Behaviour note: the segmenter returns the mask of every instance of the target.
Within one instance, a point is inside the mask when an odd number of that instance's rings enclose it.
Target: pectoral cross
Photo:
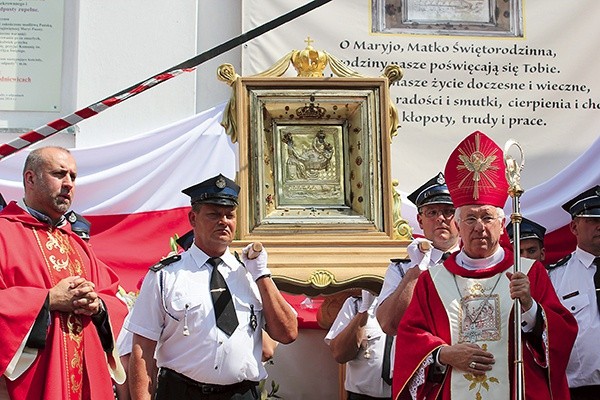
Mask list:
[[[482,330],[477,328],[474,324],[470,324],[468,329],[464,331],[463,332],[463,336],[467,339],[469,343],[474,343],[478,340],[482,333]]]

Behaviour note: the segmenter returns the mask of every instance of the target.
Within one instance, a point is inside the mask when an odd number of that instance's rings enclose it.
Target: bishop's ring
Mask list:
[[[476,362],[474,361],[472,361],[469,365],[470,368],[472,369],[476,369]]]

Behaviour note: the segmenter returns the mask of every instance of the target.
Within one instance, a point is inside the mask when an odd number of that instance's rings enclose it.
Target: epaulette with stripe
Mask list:
[[[565,265],[570,259],[572,256],[572,254],[569,254],[557,262],[553,264],[546,266],[546,269],[549,271],[561,266]]]
[[[411,261],[410,258],[394,258],[389,260],[392,262],[395,263],[409,263]]]
[[[150,271],[157,272],[164,268],[164,267],[173,263],[180,260],[181,259],[181,255],[180,254],[176,254],[169,257],[167,257],[163,259],[154,265],[150,267]]]

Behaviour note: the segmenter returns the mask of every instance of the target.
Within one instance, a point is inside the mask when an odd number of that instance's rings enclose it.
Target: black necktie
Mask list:
[[[228,287],[221,273],[219,272],[217,267],[221,264],[222,260],[217,257],[207,259],[207,263],[213,266],[210,283],[210,290],[214,308],[216,321],[216,326],[229,336],[233,333],[239,324],[232,299],[232,297]]]
[[[594,283],[596,291],[596,296],[599,312],[600,310],[600,257],[596,257],[593,262],[596,266],[596,271],[594,275]]]
[[[444,252],[441,257],[441,260],[442,262],[446,260],[451,254],[450,252]]]
[[[383,380],[389,385],[393,384],[392,383],[391,372],[391,352],[394,336],[390,335],[386,335],[382,367],[382,371],[381,375]]]

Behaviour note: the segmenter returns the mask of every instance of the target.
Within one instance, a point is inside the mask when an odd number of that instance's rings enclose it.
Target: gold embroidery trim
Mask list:
[[[475,375],[468,373],[470,374],[463,374],[463,376],[467,381],[471,382],[469,386],[469,392],[476,389],[475,396],[475,400],[482,400],[483,398],[481,393],[482,389],[489,391],[490,389],[490,383],[494,383],[499,384],[499,380],[495,377],[492,376],[488,377],[487,373],[480,375]],[[482,350],[487,351],[487,344],[482,344]]]
[[[493,177],[488,176],[487,172],[499,170],[497,166],[492,165],[497,158],[497,149],[494,148],[490,154],[486,156],[480,148],[480,134],[475,134],[475,148],[471,148],[470,143],[465,143],[466,150],[462,148],[458,149],[460,153],[458,157],[462,164],[457,165],[457,170],[466,170],[466,176],[460,182],[457,187],[461,188],[465,184],[471,187],[469,183],[464,183],[468,178],[472,177],[473,197],[475,200],[479,199],[479,185],[486,187],[496,187]]]

